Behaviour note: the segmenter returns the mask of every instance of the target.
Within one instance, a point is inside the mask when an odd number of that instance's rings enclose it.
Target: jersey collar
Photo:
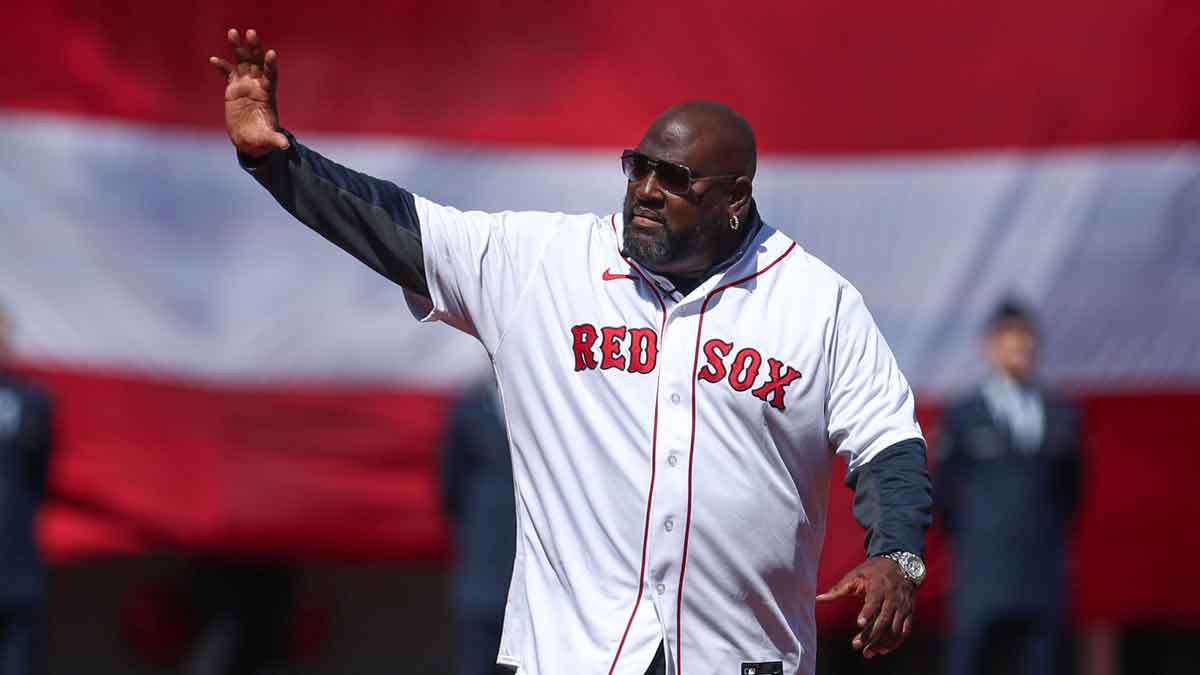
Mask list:
[[[742,244],[730,257],[711,268],[703,281],[687,293],[680,292],[671,279],[650,271],[634,261],[626,259],[627,263],[635,268],[657,288],[664,298],[675,304],[688,304],[701,299],[714,288],[735,278],[749,274],[778,257],[788,245],[792,244],[791,240],[770,226],[754,211],[753,225]]]

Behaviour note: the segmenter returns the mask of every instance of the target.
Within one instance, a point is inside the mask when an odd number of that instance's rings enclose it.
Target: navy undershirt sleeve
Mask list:
[[[902,550],[924,556],[924,536],[932,521],[932,489],[927,465],[925,443],[917,437],[891,445],[880,452],[868,462],[846,475],[845,483],[854,491],[854,517],[866,531],[865,544],[868,557]]]
[[[303,223],[381,274],[410,291],[428,297],[419,222],[412,194],[390,182],[378,179],[344,167],[297,142],[290,133],[283,131],[290,141],[289,149],[274,151],[262,158],[252,158],[238,154],[239,162],[285,209]]]

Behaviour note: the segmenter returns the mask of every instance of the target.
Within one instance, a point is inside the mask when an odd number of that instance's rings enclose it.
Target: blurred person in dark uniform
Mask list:
[[[1034,314],[1026,307],[1012,300],[1003,302],[988,320],[984,333],[984,349],[992,372],[975,391],[951,407],[946,416],[934,475],[936,507],[953,548],[956,567],[951,609],[952,631],[948,668],[950,675],[971,675],[988,671],[1000,662],[1018,658],[1026,675],[1046,675],[1071,671],[1063,665],[1063,630],[1069,584],[1067,569],[1068,525],[1080,498],[1080,419],[1075,408],[1037,383],[1033,374],[1038,335]]]
[[[442,459],[445,508],[452,525],[455,554],[451,584],[451,602],[455,625],[455,674],[460,675],[491,675],[500,672],[496,664],[507,596],[515,554],[515,503],[511,461],[503,415],[495,383],[489,379],[471,388],[453,409]]]
[[[195,561],[189,581],[201,622],[199,634],[190,648],[181,671],[185,675],[264,675],[287,672],[289,655],[292,649],[292,615],[294,607],[295,576],[288,563],[270,560],[201,558]]]
[[[5,371],[9,325],[0,308],[0,675],[25,675],[33,671],[35,633],[43,594],[43,564],[35,540],[35,517],[44,497],[51,440],[51,414],[49,398],[31,384],[19,382]]]

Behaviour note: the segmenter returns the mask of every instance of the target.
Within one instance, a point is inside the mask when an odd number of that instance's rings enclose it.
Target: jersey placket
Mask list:
[[[710,430],[703,422],[698,390],[695,384],[706,314],[711,327],[716,309],[714,296],[760,273],[756,265],[748,271],[742,259],[723,273],[707,279],[678,303],[668,307],[664,333],[660,338],[657,448],[660,448],[648,544],[647,581],[660,617],[667,630],[668,662],[673,663],[675,673],[682,673],[682,641],[688,628],[684,619],[687,587],[705,583],[704,577],[686,576],[688,558],[697,553],[691,546],[690,530],[696,527],[693,480],[712,480],[711,476],[697,478],[696,466],[705,460],[694,450],[701,446]]]
[[[660,337],[659,368],[660,375],[658,400],[659,414],[655,498],[652,505],[647,568],[647,583],[651,598],[672,639],[674,633],[678,581],[687,509],[689,470],[688,452],[692,423],[692,402],[689,378],[695,322],[687,316],[680,315],[677,306],[669,308],[665,334]]]
[[[663,287],[656,276],[629,260],[624,259],[641,281],[654,289],[665,315],[658,341],[656,418],[653,486],[651,491],[646,539],[646,556],[641,597],[630,624],[645,624],[636,616],[653,606],[663,630],[668,662],[675,663],[680,652],[679,642],[687,628],[678,624],[686,600],[679,591],[686,561],[689,536],[689,509],[694,513],[695,505],[688,502],[693,496],[694,464],[704,461],[692,453],[692,446],[705,431],[700,419],[693,382],[702,335],[697,332],[702,328],[700,309],[714,290],[745,274],[743,261],[706,280],[683,298]],[[703,579],[689,577],[687,584],[703,583]]]
[[[662,528],[656,509],[661,500],[658,491],[663,479],[661,461],[665,456],[662,429],[671,417],[669,409],[673,393],[676,401],[682,400],[676,392],[663,388],[668,386],[663,379],[664,369],[662,365],[663,339],[672,332],[668,329],[670,310],[676,300],[675,295],[662,286],[657,278],[622,255],[621,260],[627,265],[637,283],[654,296],[654,309],[660,319],[655,328],[658,334],[656,378],[656,402],[650,434],[652,443],[649,490],[647,496],[646,517],[639,584],[639,592],[612,659],[609,675],[619,672],[640,672],[646,665],[630,663],[631,655],[627,647],[652,640],[658,642],[642,632],[652,625],[658,625],[660,633],[666,634],[668,630],[660,600],[667,595],[666,578],[669,570],[655,568],[655,551],[658,531]],[[634,290],[629,299],[636,304],[645,302],[645,295]],[[675,523],[673,518],[668,528],[674,529]],[[678,464],[680,459],[676,456],[671,462]],[[655,613],[655,620],[646,614],[650,612]]]
[[[702,433],[695,404],[692,382],[700,316],[694,310],[716,284],[718,279],[710,279],[676,304],[668,304],[666,329],[659,339],[659,376],[656,483],[649,530],[646,591],[658,614],[666,635],[668,661],[673,663],[678,652],[677,638],[683,631],[678,624],[680,609],[686,601],[680,594],[680,581],[688,535],[687,524],[691,488],[690,481],[694,480],[694,463],[703,459],[691,456],[692,433]]]

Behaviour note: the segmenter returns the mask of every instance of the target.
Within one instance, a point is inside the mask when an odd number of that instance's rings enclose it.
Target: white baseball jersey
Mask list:
[[[742,675],[744,664],[765,664],[759,672],[812,673],[815,661],[814,601],[833,451],[846,455],[852,470],[889,445],[920,436],[911,390],[855,288],[785,235],[764,224],[734,264],[684,296],[669,291],[671,284],[621,256],[621,216],[462,212],[416,197],[429,293],[424,320],[441,320],[478,336],[491,357],[498,380],[512,449],[517,512],[516,556],[498,661],[531,675],[643,675],[661,641],[665,643],[668,672],[689,675]]]

